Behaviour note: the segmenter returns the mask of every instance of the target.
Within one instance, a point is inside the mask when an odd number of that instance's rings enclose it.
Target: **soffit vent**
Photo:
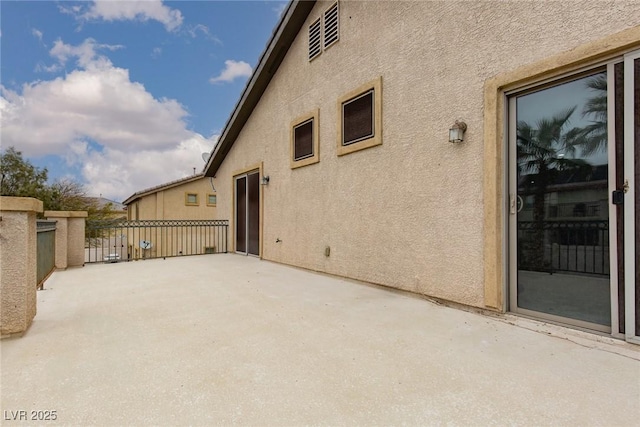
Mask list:
[[[309,60],[313,59],[321,53],[321,20],[319,19],[309,26]]]
[[[339,37],[339,20],[338,1],[336,3],[324,12],[324,48],[326,48],[338,41]]]

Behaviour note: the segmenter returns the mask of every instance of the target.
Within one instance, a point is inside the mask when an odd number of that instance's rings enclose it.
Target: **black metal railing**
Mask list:
[[[108,221],[87,221],[86,228],[85,251],[85,263],[108,262],[114,262],[144,259],[223,253],[227,253],[228,235],[228,220],[140,220],[128,221],[120,220]]]
[[[598,201],[594,202],[584,203],[563,203],[548,206],[548,214],[550,218],[568,218],[572,219],[577,218],[599,218],[603,209],[604,209],[606,214],[607,204],[607,200],[603,203]]]
[[[596,221],[545,221],[541,223],[531,222],[518,222],[518,268],[524,270],[556,272],[570,272],[608,275],[610,271],[609,248],[609,229],[607,219]]]
[[[39,220],[36,222],[37,236],[37,270],[36,285],[38,289],[42,289],[45,281],[55,268],[55,239],[56,225],[57,221],[53,220]]]

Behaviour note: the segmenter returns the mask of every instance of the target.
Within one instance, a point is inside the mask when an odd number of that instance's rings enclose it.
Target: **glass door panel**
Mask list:
[[[236,209],[235,216],[236,246],[235,248],[236,252],[247,253],[247,235],[246,231],[247,227],[247,179],[245,175],[244,177],[237,178],[235,182],[236,192]]]
[[[235,177],[235,250],[240,253],[260,256],[260,173],[257,171]]]
[[[638,210],[640,203],[640,150],[638,147],[640,140],[640,57],[634,60],[634,99],[633,114],[634,120],[633,141],[629,142],[634,152],[632,177],[634,191],[633,195],[634,201],[632,209],[635,215],[635,230],[634,234],[635,238],[635,245],[634,255],[630,257],[635,266],[635,282],[629,285],[634,287],[635,295],[635,304],[634,308],[635,314],[635,336],[640,336],[640,242],[640,214]]]
[[[259,256],[260,252],[259,232],[260,212],[260,185],[259,172],[249,174],[247,177],[248,201],[248,221],[247,226],[248,248],[248,253],[254,255]]]
[[[611,323],[611,310],[609,248],[607,93],[607,76],[604,70],[564,83],[515,96],[510,99],[510,142],[512,150],[511,183],[513,195],[511,213],[516,217],[511,229],[515,237],[515,271],[515,289],[512,288],[511,306],[514,311],[530,311],[566,320],[570,323],[592,325],[597,329],[607,329]]]
[[[640,318],[639,314],[640,300],[640,263],[638,255],[640,250],[640,215],[637,210],[640,203],[640,191],[638,184],[640,180],[640,151],[638,144],[640,137],[640,50],[626,55],[624,61],[624,175],[624,181],[621,189],[624,194],[624,256],[624,309],[625,315],[624,329],[625,335],[628,340],[640,343]]]
[[[614,133],[613,138],[615,146],[614,152],[615,160],[611,162],[615,169],[615,182],[613,188],[614,191],[623,189],[624,185],[624,69],[624,65],[622,61],[612,66],[614,75],[613,82],[613,95],[614,103],[613,107],[614,129]],[[624,238],[625,234],[624,213],[624,205],[614,205],[615,218],[612,218],[616,225],[615,248],[617,255],[617,311],[618,333],[625,333],[625,279]]]

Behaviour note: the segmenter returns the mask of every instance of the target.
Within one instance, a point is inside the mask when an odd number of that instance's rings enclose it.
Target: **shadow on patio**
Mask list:
[[[54,273],[38,296],[38,315],[25,337],[2,341],[2,409],[4,423],[18,410],[56,410],[57,420],[46,424],[155,425],[327,425],[426,425],[446,423],[464,425],[512,424],[517,425],[634,425],[640,416],[640,362],[630,357],[579,344],[508,324],[503,320],[441,306],[406,295],[251,258],[228,254],[96,265]]]

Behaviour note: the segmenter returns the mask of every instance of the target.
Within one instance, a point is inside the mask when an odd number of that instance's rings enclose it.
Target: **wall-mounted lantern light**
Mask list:
[[[467,129],[467,126],[465,122],[456,120],[453,126],[449,130],[449,142],[454,143],[459,143],[464,141],[464,133]]]
[[[261,185],[265,185],[265,186],[269,184],[270,178],[269,176],[263,176],[261,180]]]

